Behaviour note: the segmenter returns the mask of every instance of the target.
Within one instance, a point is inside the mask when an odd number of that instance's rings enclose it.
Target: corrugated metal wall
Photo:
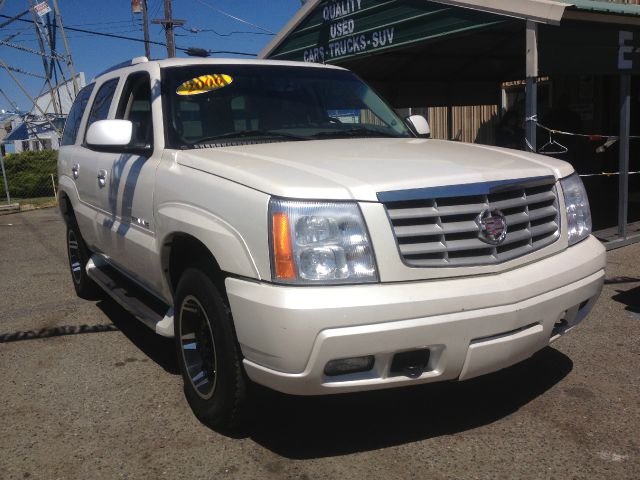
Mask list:
[[[487,144],[495,144],[495,134],[496,128],[499,122],[499,105],[476,105],[474,106],[455,106],[451,108],[452,120],[452,137],[463,142]],[[428,111],[428,116],[433,138],[444,139],[448,139],[448,123],[449,107],[431,107],[427,109]],[[418,109],[414,109],[414,113],[419,114],[424,114]]]

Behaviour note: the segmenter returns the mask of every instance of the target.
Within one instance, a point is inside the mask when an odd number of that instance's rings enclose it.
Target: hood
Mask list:
[[[447,141],[400,138],[365,138],[284,142],[178,151],[175,158],[179,164],[225,178],[272,195],[293,198],[376,201],[378,192],[554,175],[557,179],[571,174],[573,170],[569,164],[555,159],[513,150]]]

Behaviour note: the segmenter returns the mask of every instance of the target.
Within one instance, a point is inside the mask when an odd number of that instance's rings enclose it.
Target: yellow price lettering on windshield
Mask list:
[[[211,74],[200,76],[184,82],[177,88],[176,93],[179,95],[195,95],[208,92],[222,88],[232,83],[234,79],[230,76],[225,74]]]

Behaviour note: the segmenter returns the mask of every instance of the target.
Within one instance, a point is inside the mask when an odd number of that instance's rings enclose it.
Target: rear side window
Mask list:
[[[83,88],[78,94],[73,104],[66,121],[61,142],[61,146],[75,144],[77,135],[82,118],[95,84],[92,83]]]
[[[87,123],[87,131],[89,126],[96,121],[103,120],[107,118],[111,104],[119,79],[115,78],[104,83],[97,92],[91,109]]]

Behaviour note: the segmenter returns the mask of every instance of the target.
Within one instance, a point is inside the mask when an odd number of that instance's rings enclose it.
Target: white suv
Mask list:
[[[595,303],[604,282],[605,250],[592,235],[589,205],[582,183],[568,163],[520,151],[426,139],[424,118],[400,119],[376,93],[349,71],[335,67],[291,62],[188,59],[153,61],[139,58],[101,74],[79,94],[68,119],[59,156],[60,207],[66,223],[71,274],[78,294],[88,298],[99,286],[158,334],[174,338],[187,398],[198,418],[215,427],[234,427],[247,410],[250,381],[287,393],[305,395],[359,391],[473,377],[504,368],[531,356],[580,322]]]

